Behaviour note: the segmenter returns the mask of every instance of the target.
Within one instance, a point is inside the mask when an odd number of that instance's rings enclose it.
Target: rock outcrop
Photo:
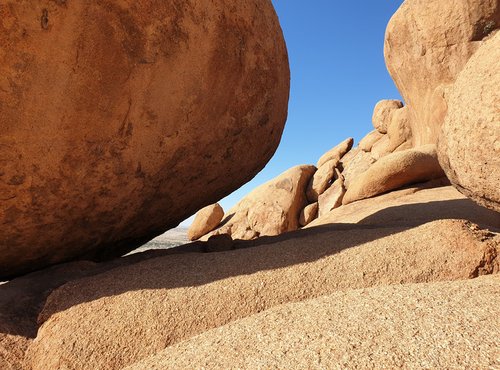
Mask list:
[[[200,210],[196,215],[188,231],[188,237],[191,241],[198,239],[209,232],[213,231],[221,222],[224,216],[224,211],[220,205],[217,203],[206,207]]]
[[[439,164],[436,151],[436,146],[432,144],[428,144],[417,149],[412,149],[399,152],[393,153],[379,160],[365,172],[354,181],[348,189],[343,199],[342,204],[348,204],[354,201],[370,197],[400,188],[406,185],[444,177],[444,173]]]
[[[250,240],[262,236],[271,236],[298,229],[301,210],[308,204],[306,197],[306,187],[317,169],[313,166],[301,165],[290,169],[279,176],[255,189],[230,210],[227,213],[219,228],[202,239],[207,239],[209,235],[228,234],[234,239]]]
[[[372,118],[372,122],[374,127],[379,133],[383,134],[387,134],[388,127],[391,121],[391,116],[394,111],[399,109],[403,107],[403,103],[398,100],[382,100],[376,104],[373,114]]]
[[[380,368],[403,368],[409,365],[415,368],[494,368],[498,362],[498,341],[500,322],[500,305],[496,304],[500,299],[500,276],[492,276],[464,282],[446,282],[379,287],[349,291],[339,292],[312,300],[280,306],[207,332],[166,349],[156,355],[130,366],[128,370],[176,368],[204,368],[209,369],[232,368]]]
[[[500,2],[496,0],[477,0],[473,1],[453,0],[406,0],[388,23],[385,39],[385,58],[387,67],[409,110],[409,117],[415,146],[436,142],[446,115],[445,93],[447,88],[453,84],[469,59],[479,47],[483,39],[500,26]]]
[[[271,158],[279,142],[286,117],[289,92],[289,73],[287,53],[278,19],[269,0],[234,1],[230,0],[166,2],[147,0],[139,2],[29,1],[6,0],[2,2],[2,22],[0,26],[0,218],[0,278],[17,275],[63,261],[81,258],[104,259],[125,253],[177,224],[200,208],[220,199],[252,178]]]
[[[341,228],[333,225],[298,231],[293,235],[240,243],[241,249],[218,253],[195,253],[171,255],[147,260],[130,266],[120,267],[96,276],[68,283],[54,291],[49,297],[39,318],[41,325],[36,339],[29,347],[25,364],[34,370],[63,368],[88,369],[102,368],[120,369],[175,344],[209,330],[288,302],[295,302],[330,294],[340,290],[356,289],[382,285],[456,280],[499,271],[498,261],[491,257],[498,253],[498,237],[476,230],[464,221],[436,221],[413,228],[401,227],[366,228],[360,227]]]
[[[449,179],[459,190],[479,203],[500,212],[500,62],[500,31],[487,40],[471,58],[451,89],[447,100],[448,106],[448,111],[440,138],[439,145],[439,159]]]

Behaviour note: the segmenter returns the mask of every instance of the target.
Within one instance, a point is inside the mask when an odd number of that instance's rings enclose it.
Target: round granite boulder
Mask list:
[[[84,258],[99,260],[123,254],[177,224],[201,208],[218,200],[251,179],[270,159],[279,143],[286,118],[290,78],[286,48],[278,20],[270,0],[229,0],[197,1],[191,0],[120,2],[108,0],[98,1],[5,0],[0,7],[0,248],[0,278],[7,278],[63,261]]]

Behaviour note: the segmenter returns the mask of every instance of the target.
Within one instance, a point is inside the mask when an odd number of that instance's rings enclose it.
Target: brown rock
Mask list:
[[[377,103],[374,109],[372,120],[373,125],[376,130],[383,134],[387,134],[387,129],[390,122],[392,112],[403,107],[403,103],[398,100],[382,100]]]
[[[387,129],[387,135],[390,142],[388,150],[392,153],[394,151],[402,145],[407,142],[411,142],[412,138],[411,128],[409,116],[409,112],[408,107],[404,107],[393,111],[391,115],[390,122]]]
[[[392,18],[388,25],[385,38],[385,58],[388,69],[408,107],[415,147],[429,143],[436,143],[446,114],[446,105],[443,94],[447,86],[453,83],[470,58],[480,45],[482,40],[500,25],[500,2],[496,0],[477,0],[473,1],[453,0],[429,0],[424,2],[420,0],[406,0]]]
[[[196,214],[195,218],[188,231],[188,238],[193,241],[198,239],[202,236],[214,230],[220,223],[224,216],[224,212],[221,206],[217,203],[206,207],[202,209]]]
[[[330,188],[328,188],[321,196],[320,194],[318,202],[319,204],[319,217],[342,205],[342,200],[345,194],[346,190],[344,186],[344,181],[343,176],[339,174],[337,178]]]
[[[352,182],[357,178],[369,168],[370,168],[375,161],[370,154],[363,151],[358,148],[355,148],[348,153],[341,161],[340,164],[343,169],[342,174],[344,178],[344,186],[347,190]]]
[[[393,190],[400,188],[403,186],[415,183],[443,177],[444,173],[439,164],[435,145],[430,144],[419,148],[393,153],[379,160],[365,172],[355,180],[348,188],[343,200],[343,204],[348,204],[357,200],[367,198]]]
[[[315,166],[304,165],[294,167],[272,180],[258,187],[246,196],[228,212],[220,227],[213,232],[206,235],[202,240],[213,234],[228,234],[234,239],[250,240],[262,236],[271,236],[298,229],[300,212],[308,203],[306,197],[306,187],[316,170]]]
[[[326,162],[333,160],[338,162],[346,153],[350,151],[352,147],[354,142],[354,138],[348,138],[341,143],[324,154],[319,160],[317,164],[318,168],[322,167]]]
[[[376,161],[377,160],[388,155],[388,154],[392,153],[392,149],[391,141],[388,135],[386,134],[378,141],[374,144],[370,153],[372,158]]]
[[[336,167],[339,163],[339,160],[333,159],[321,165],[314,174],[309,183],[307,187],[307,198],[309,202],[316,202],[318,198],[332,183],[334,179],[336,171]]]
[[[299,221],[300,226],[305,226],[314,220],[318,215],[318,202],[314,202],[316,203],[310,204],[303,209],[300,214]]]
[[[383,133],[382,135],[378,130],[374,130],[368,134],[360,141],[359,145],[358,145],[360,149],[366,152],[370,152],[374,144],[383,137]]]
[[[500,32],[497,32],[492,38],[485,42],[469,61],[461,73],[451,91],[448,102],[448,114],[445,121],[439,144],[439,160],[451,182],[462,192],[480,204],[500,212],[500,63]]]
[[[20,274],[62,261],[80,258],[103,259],[129,251],[177,224],[198,209],[221,198],[251,179],[272,156],[279,142],[286,117],[289,91],[289,72],[287,54],[277,16],[269,0],[161,1],[146,0],[138,2],[89,1],[3,0],[2,5],[2,23],[0,35],[0,188],[0,278]]]
[[[411,227],[442,219],[460,219],[472,221],[483,228],[487,228],[496,232],[500,232],[500,215],[492,211],[478,205],[456,190],[453,186],[445,185],[440,179],[398,190],[374,197],[361,200],[342,206],[322,215],[307,226],[309,228],[336,223],[341,224],[358,224],[373,227],[384,227],[388,225]]]
[[[255,247],[220,253],[191,253],[154,258],[126,267],[117,268],[102,274],[68,283],[51,294],[40,316],[41,327],[26,356],[28,366],[33,369],[82,368],[120,369],[175,344],[209,330],[281,304],[322,296],[341,290],[362,288],[378,285],[398,284],[466,279],[482,273],[498,272],[498,261],[484,257],[498,252],[498,236],[483,238],[463,221],[435,221],[413,229],[393,228],[387,225],[381,228],[341,228],[331,225],[314,230],[308,229],[270,239],[241,243]]]
[[[490,276],[467,281],[373,287],[375,288],[339,292],[312,300],[280,306],[207,332],[183,342],[167,348],[158,354],[127,368],[131,370],[175,368],[207,368],[211,369],[230,368],[355,368],[359,369],[376,368],[403,368],[409,364],[416,368],[494,368],[498,361],[498,338],[500,334],[500,305],[496,304],[500,299],[500,276]]]
[[[395,149],[394,152],[402,151],[410,149],[414,148],[413,147],[412,143],[409,141],[407,141],[402,144]]]

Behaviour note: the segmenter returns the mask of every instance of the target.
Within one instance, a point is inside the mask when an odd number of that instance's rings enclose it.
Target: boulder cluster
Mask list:
[[[358,146],[353,148],[354,138],[348,138],[321,156],[316,165],[303,165],[292,168],[265,184],[257,188],[245,197],[223,217],[218,204],[209,206],[198,213],[189,233],[191,241],[201,237],[204,241],[212,235],[228,234],[234,239],[250,240],[262,236],[272,236],[304,227],[316,219],[341,206],[363,199],[376,196],[412,184],[444,177],[445,175],[439,164],[435,144],[429,144],[413,148],[411,129],[407,115],[408,110],[400,100],[382,100],[375,107],[372,120],[375,130],[366,135],[360,142]],[[218,216],[218,223],[213,223]]]

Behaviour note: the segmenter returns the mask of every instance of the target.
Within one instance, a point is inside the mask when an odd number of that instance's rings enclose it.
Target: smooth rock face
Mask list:
[[[392,112],[403,107],[403,103],[398,100],[382,100],[377,103],[374,109],[372,120],[373,125],[376,130],[383,134],[387,134],[387,128],[390,123],[391,117]]]
[[[446,114],[445,92],[447,87],[454,82],[468,60],[480,45],[482,40],[500,25],[500,2],[496,0],[476,0],[472,1],[456,0],[406,0],[388,23],[385,39],[385,58],[387,67],[409,110],[415,147],[430,143],[436,143]]]
[[[354,142],[354,138],[348,138],[338,145],[327,152],[318,160],[317,166],[319,169],[322,165],[331,160],[339,161],[346,153],[350,151],[352,147]]]
[[[198,239],[202,236],[215,229],[219,224],[224,216],[224,211],[220,205],[217,203],[206,207],[202,209],[196,214],[195,218],[188,231],[187,235],[190,240],[194,240]]]
[[[500,63],[500,31],[490,39],[485,42],[469,61],[451,90],[448,102],[448,114],[445,121],[439,143],[439,160],[449,179],[460,191],[480,204],[500,212]]]
[[[299,222],[300,226],[305,226],[314,220],[318,215],[318,202],[317,202],[310,204],[303,209],[300,214],[299,218]]]
[[[419,148],[393,153],[379,160],[360,176],[355,179],[351,186],[349,186],[343,200],[343,205],[359,200],[394,190],[406,185],[444,177],[445,175],[438,162],[435,145],[429,144]]]
[[[390,123],[387,129],[387,135],[390,142],[389,147],[389,151],[392,152],[402,145],[407,142],[411,143],[412,137],[411,127],[410,123],[408,107],[405,106],[392,112]]]
[[[390,141],[389,135],[384,135],[381,139],[376,142],[373,146],[370,153],[371,157],[375,160],[377,160],[391,153],[393,148],[391,146],[391,139]]]
[[[383,137],[383,133],[382,135],[378,130],[374,130],[368,134],[359,142],[358,147],[362,150],[366,152],[370,152],[374,144]]]
[[[107,0],[95,2],[86,1],[4,0],[1,7],[0,36],[0,222],[0,278],[19,274],[58,262],[80,258],[102,259],[121,254],[134,248],[177,224],[198,209],[221,198],[252,178],[272,156],[279,142],[286,117],[289,91],[289,72],[286,48],[276,14],[270,0],[163,1],[118,2]]]
[[[234,239],[250,240],[262,236],[272,236],[299,229],[299,218],[301,210],[308,204],[306,197],[306,187],[316,170],[315,166],[303,165],[291,168],[279,176],[255,189],[245,197],[227,213],[219,228],[201,239],[205,239],[212,235],[223,234],[228,234]]]

